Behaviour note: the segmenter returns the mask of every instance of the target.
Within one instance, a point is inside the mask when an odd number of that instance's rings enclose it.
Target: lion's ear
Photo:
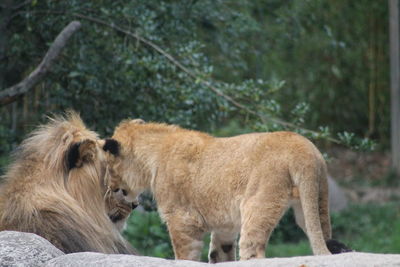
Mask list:
[[[66,161],[66,167],[68,171],[74,168],[80,168],[85,162],[89,162],[94,160],[96,153],[96,143],[92,140],[90,140],[86,139],[86,140],[71,145],[67,152]]]
[[[109,152],[115,156],[119,156],[120,154],[120,144],[117,140],[110,138],[106,138],[105,141],[103,148],[104,151]]]
[[[145,124],[145,121],[144,120],[139,118],[140,119],[134,119],[130,121],[131,123],[138,124]]]

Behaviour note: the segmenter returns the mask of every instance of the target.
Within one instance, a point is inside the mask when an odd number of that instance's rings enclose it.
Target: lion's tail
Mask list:
[[[333,254],[337,254],[347,252],[351,252],[352,250],[344,244],[336,240],[332,239],[332,235],[330,219],[329,208],[329,193],[327,173],[326,166],[327,165],[323,164],[323,168],[320,175],[320,185],[319,192],[320,190],[319,205],[319,212],[321,225],[323,234],[328,250]]]
[[[310,164],[315,164],[314,168],[304,168],[304,166],[298,168],[297,177],[301,208],[303,212],[305,227],[306,232],[310,242],[314,255],[318,255],[331,254],[327,248],[326,241],[331,238],[331,229],[329,212],[328,185],[325,164],[321,164],[321,162],[318,158],[317,160],[312,160]]]

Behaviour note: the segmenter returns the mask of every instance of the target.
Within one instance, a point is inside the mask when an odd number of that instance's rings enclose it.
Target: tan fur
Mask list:
[[[58,117],[52,119],[48,124],[41,126],[26,139],[19,148],[15,161],[11,164],[7,172],[2,178],[3,182],[0,188],[0,230],[12,230],[35,233],[47,239],[60,249],[67,253],[83,251],[93,251],[107,253],[133,253],[132,249],[119,233],[117,227],[113,225],[108,216],[121,211],[115,208],[117,204],[127,210],[128,203],[119,201],[109,192],[105,198],[106,189],[105,177],[107,173],[104,152],[99,146],[97,134],[88,130],[75,112],[69,112],[66,118]],[[74,168],[68,170],[67,154],[70,148],[79,142],[79,157]]]
[[[151,190],[158,204],[158,210],[168,226],[176,259],[199,260],[202,239],[205,232],[212,232],[209,256],[210,263],[235,259],[235,240],[240,232],[239,248],[241,260],[264,257],[266,244],[274,228],[288,207],[294,206],[297,222],[308,236],[315,255],[330,254],[324,242],[331,237],[331,230],[328,206],[328,192],[325,161],[315,146],[306,138],[291,132],[255,133],[226,138],[215,138],[200,132],[187,130],[174,126],[152,123],[139,124],[134,121],[124,121],[116,128],[113,137],[122,146],[118,157],[109,156],[110,167],[112,171],[110,185],[114,187],[125,186],[132,192],[129,197],[134,198],[145,189]]]
[[[137,206],[139,204],[135,201],[131,202],[126,201],[125,197],[120,191],[111,193],[109,190],[106,195],[106,208],[108,217],[112,220],[115,227],[121,232],[124,230],[127,221],[132,211],[133,205]]]

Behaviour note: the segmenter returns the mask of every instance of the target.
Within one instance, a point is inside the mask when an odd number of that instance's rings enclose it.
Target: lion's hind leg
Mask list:
[[[225,233],[211,232],[211,238],[208,258],[210,263],[215,263],[227,261],[236,261],[236,241],[237,233]]]
[[[239,248],[240,260],[246,260],[254,258],[265,258],[265,247],[273,230],[288,207],[290,195],[285,185],[277,185],[275,186],[270,186],[264,190],[260,190],[256,195],[250,197],[242,203],[241,208],[242,223],[239,244]]]

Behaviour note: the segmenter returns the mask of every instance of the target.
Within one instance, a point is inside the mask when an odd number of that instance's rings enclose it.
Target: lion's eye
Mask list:
[[[127,191],[124,189],[122,189],[122,194],[125,196],[127,196]]]

